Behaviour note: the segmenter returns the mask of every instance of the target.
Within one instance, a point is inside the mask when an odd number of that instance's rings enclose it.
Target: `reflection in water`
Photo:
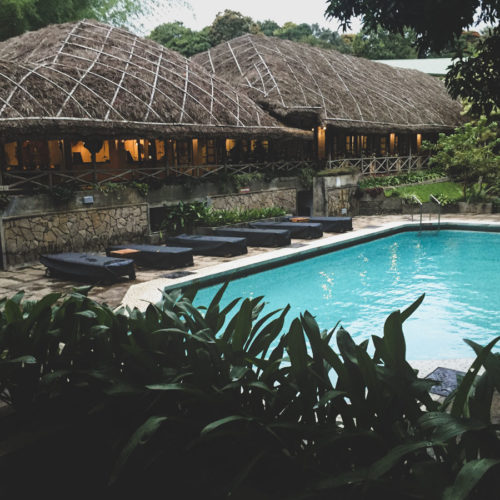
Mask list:
[[[233,298],[264,295],[268,311],[291,304],[288,322],[307,309],[316,317],[321,329],[330,329],[339,319],[358,343],[373,334],[382,335],[384,321],[393,310],[406,308],[424,292],[426,297],[422,305],[404,325],[409,359],[436,359],[470,357],[475,355],[462,339],[467,337],[483,345],[493,336],[500,333],[500,280],[496,279],[500,266],[500,234],[456,231],[405,233],[385,238],[242,278],[231,282],[224,299],[224,306]],[[196,304],[207,305],[219,286],[200,291]]]

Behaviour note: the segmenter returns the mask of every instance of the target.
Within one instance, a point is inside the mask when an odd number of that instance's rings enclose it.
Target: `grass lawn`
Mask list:
[[[439,195],[443,196],[450,202],[454,202],[463,199],[462,185],[452,182],[440,182],[438,183],[415,185],[391,188],[384,191],[385,196],[388,197],[394,194],[395,196],[406,197],[411,195],[415,195],[423,202],[431,201],[429,199],[431,194],[437,197]]]

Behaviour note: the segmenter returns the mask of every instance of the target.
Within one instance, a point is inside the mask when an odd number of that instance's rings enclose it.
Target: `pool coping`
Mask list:
[[[229,262],[201,268],[195,271],[196,276],[191,275],[174,279],[160,278],[131,286],[123,298],[122,304],[129,307],[144,310],[149,303],[154,303],[160,300],[162,291],[170,292],[179,289],[193,286],[204,287],[224,282],[228,279],[235,279],[302,260],[370,241],[400,233],[412,231],[433,231],[438,230],[438,222],[402,222],[398,221],[384,224],[375,228],[366,228],[339,234],[305,243],[299,247],[286,247]],[[439,229],[496,232],[500,232],[500,223],[488,221],[466,221],[458,219],[440,222]]]

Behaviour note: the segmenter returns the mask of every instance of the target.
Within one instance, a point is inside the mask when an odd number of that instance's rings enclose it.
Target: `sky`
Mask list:
[[[147,33],[159,24],[176,21],[182,21],[185,26],[195,30],[199,30],[212,23],[218,12],[222,12],[226,9],[235,10],[257,21],[261,21],[269,19],[274,21],[281,25],[289,21],[299,24],[303,23],[312,24],[316,23],[333,31],[338,29],[338,21],[327,21],[324,16],[326,8],[326,0],[189,0],[185,2],[178,0],[175,5],[162,12],[157,12],[155,16],[144,21],[144,29]],[[358,32],[360,28],[360,23],[356,21],[350,31]],[[189,6],[181,5],[188,2]]]

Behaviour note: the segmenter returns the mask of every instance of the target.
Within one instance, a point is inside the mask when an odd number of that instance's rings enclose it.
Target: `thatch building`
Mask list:
[[[149,167],[142,173],[158,178],[170,169],[178,175],[180,166],[214,165],[232,161],[237,152],[239,160],[253,161],[266,159],[278,150],[290,149],[280,145],[286,141],[312,144],[312,133],[288,128],[266,113],[249,98],[197,64],[150,40],[138,37],[127,31],[94,21],[84,21],[51,26],[10,39],[0,44],[0,158],[4,184],[22,188],[28,182],[42,184],[49,180],[40,173],[50,174],[50,183],[61,183],[76,178],[85,182],[101,182],[105,180],[124,180],[132,172],[137,180],[138,167]]]
[[[191,58],[213,74],[219,76],[244,92],[269,113],[288,126],[315,130],[317,138],[317,153],[319,158],[328,159],[374,155],[378,156],[416,154],[423,136],[431,137],[438,132],[450,130],[460,123],[461,106],[450,98],[442,82],[436,78],[417,71],[395,68],[383,64],[325,49],[273,37],[247,34],[217,46]]]

